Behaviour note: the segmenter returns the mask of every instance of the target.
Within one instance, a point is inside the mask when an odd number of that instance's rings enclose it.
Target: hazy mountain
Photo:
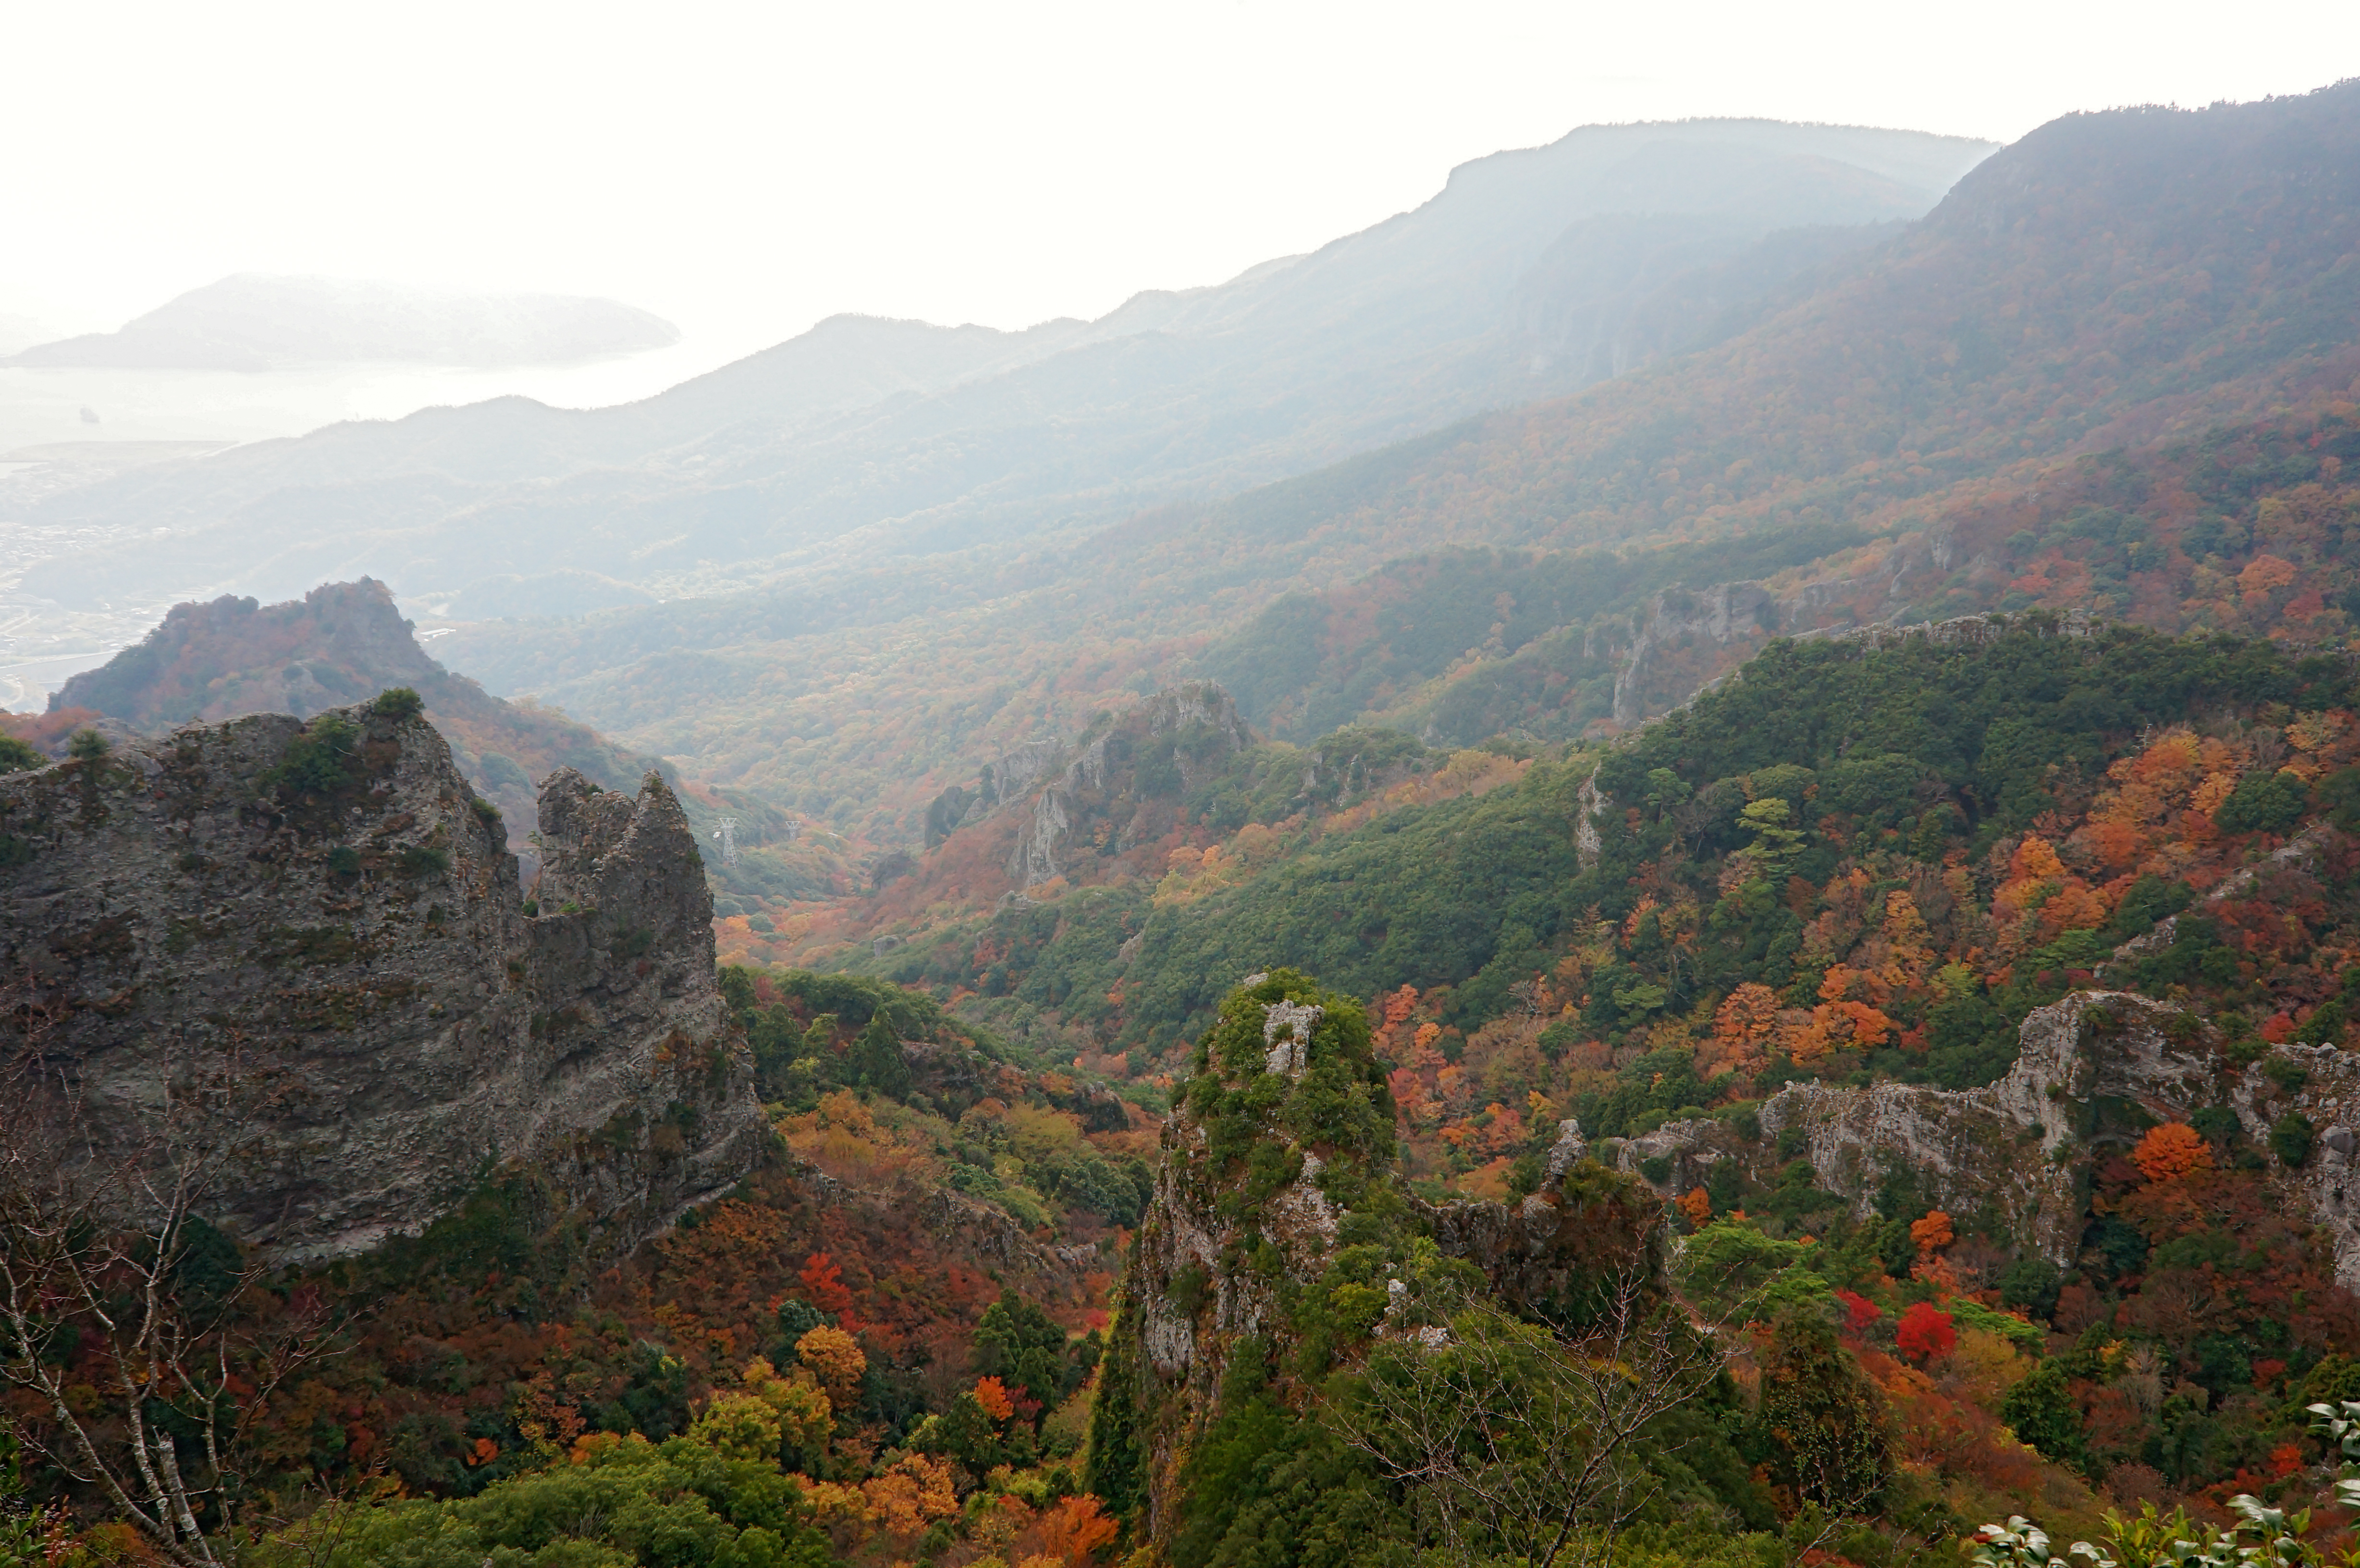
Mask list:
[[[298,600],[268,605],[236,596],[177,605],[142,638],[101,666],[75,675],[51,696],[49,714],[14,722],[12,731],[48,752],[60,753],[71,730],[98,714],[137,734],[161,735],[190,722],[220,723],[252,713],[288,713],[304,718],[405,685],[421,694],[424,714],[449,744],[455,764],[476,791],[519,822],[533,821],[537,791],[555,769],[567,767],[605,788],[631,792],[650,768],[666,773],[709,855],[716,889],[727,911],[741,897],[806,898],[842,889],[851,874],[840,841],[803,833],[800,822],[759,799],[679,779],[669,763],[610,742],[558,709],[490,695],[478,682],[448,670],[426,651],[384,583],[366,580],[322,584]],[[514,847],[530,874],[538,855],[520,832]],[[563,585],[589,600],[601,591],[595,579]],[[727,853],[720,829],[731,825]]]
[[[568,766],[606,788],[628,789],[658,761],[615,746],[558,712],[509,702],[446,670],[422,649],[383,584],[366,580],[322,585],[298,601],[268,605],[233,597],[178,606],[144,638],[98,668],[75,675],[50,698],[50,711],[82,710],[119,720],[137,731],[157,735],[191,722],[218,723],[253,713],[285,713],[304,718],[405,685],[421,693],[426,716],[451,745],[455,764],[477,791],[519,822],[532,821],[536,789],[549,772]]]
[[[34,344],[46,341],[54,335],[53,331],[44,323],[26,316],[0,311],[0,355],[11,354]]]
[[[545,295],[479,295],[335,278],[236,274],[178,297],[113,332],[89,334],[23,347],[5,363],[30,366],[258,371],[305,365],[386,363],[480,367],[560,365],[667,346],[678,341],[678,330],[650,313],[609,299]]]
[[[1216,289],[1142,294],[1097,322],[1052,321],[1022,334],[845,319],[635,406],[569,414],[516,399],[327,430],[82,490],[38,508],[45,525],[139,528],[140,546],[55,560],[32,572],[26,589],[71,604],[158,593],[295,593],[323,577],[373,572],[414,602],[441,604],[486,577],[530,583],[561,565],[674,597],[775,578],[1067,534],[1162,500],[1216,496],[1673,353],[1767,302],[1786,281],[1927,210],[1986,145],[1916,134],[1733,120],[1582,129],[1549,147],[1477,160],[1423,207],[1303,256],[1267,264]]]
[[[1775,630],[2033,604],[2132,614],[2167,629],[2232,624],[2209,605],[2262,554],[2297,574],[2267,595],[2269,618],[2346,593],[2333,530],[2270,521],[2317,510],[2301,485],[2337,480],[2360,344],[2349,256],[2360,236],[2360,86],[2245,106],[2072,116],[1995,156],[1899,239],[1766,292],[1742,332],[1576,396],[1491,414],[1221,502],[1163,506],[1018,562],[916,561],[634,610],[578,624],[462,627],[448,656],[501,690],[532,690],[650,749],[687,756],[843,825],[912,836],[926,790],[1050,719],[1195,672],[1233,681],[1249,716],[1301,735],[1366,712],[1437,724],[1437,740],[1515,724],[1555,735],[1658,712]],[[1450,545],[1614,550],[1615,557],[1428,573],[1421,568],[1348,589],[1386,561]],[[1777,572],[1787,581],[1753,596],[1661,594]],[[1497,670],[1498,689],[1446,695],[1426,683]],[[2142,517],[2138,530],[2075,520],[2076,506]],[[2053,547],[2070,558],[2027,576],[2027,563]],[[1291,588],[1320,597],[1270,608]]]

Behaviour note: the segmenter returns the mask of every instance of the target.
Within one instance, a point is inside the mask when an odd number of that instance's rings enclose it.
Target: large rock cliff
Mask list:
[[[1514,1206],[1480,1202],[1426,1203],[1404,1190],[1393,1168],[1393,1107],[1359,1005],[1283,971],[1251,977],[1225,1001],[1181,1105],[1165,1124],[1156,1189],[1126,1266],[1122,1309],[1100,1389],[1100,1445],[1120,1442],[1134,1451],[1150,1538],[1162,1540],[1185,1497],[1188,1454],[1215,1420],[1240,1356],[1278,1368],[1283,1398],[1308,1408],[1328,1354],[1349,1357],[1369,1339],[1415,1332],[1402,1310],[1434,1269],[1470,1264],[1496,1299],[1522,1312],[1561,1309],[1601,1278],[1624,1271],[1651,1279],[1661,1273],[1662,1206],[1642,1184],[1592,1163],[1569,1125],[1551,1156],[1541,1188]],[[1306,1360],[1304,1346],[1316,1341],[1328,1350]]]
[[[1844,1197],[1866,1215],[1884,1180],[1905,1172],[1924,1202],[1966,1213],[1989,1204],[2006,1218],[2011,1233],[2054,1263],[2071,1265],[2081,1247],[2086,1194],[2081,1184],[2087,1145],[2127,1144],[2138,1127],[2157,1120],[2185,1120],[2211,1105],[2231,1110],[2253,1149],[2267,1149],[2273,1123],[2290,1113],[2307,1117],[2319,1134],[2305,1161],[2291,1169],[2272,1156],[2269,1166],[2291,1209],[2319,1225],[2333,1249],[2339,1281],[2360,1290],[2360,1055],[2328,1045],[2278,1044],[2243,1069],[2226,1058],[2215,1030],[2194,1012],[2132,994],[2092,990],[2075,993],[2030,1013],[2019,1029],[2019,1057],[2007,1073],[1991,1085],[1956,1091],[1890,1082],[1863,1086],[1793,1083],[1760,1105],[1761,1139],[1747,1139],[1718,1118],[1675,1122],[1614,1145],[1610,1155],[1627,1174],[1661,1160],[1659,1190],[1667,1196],[1707,1181],[1720,1160],[1759,1161],[1765,1149],[1799,1144],[1821,1189]]]
[[[202,1140],[235,1158],[198,1205],[209,1219],[281,1259],[346,1255],[425,1225],[493,1171],[529,1167],[610,1247],[627,1246],[748,1171],[769,1145],[744,1048],[716,989],[710,903],[692,833],[671,790],[653,774],[629,797],[559,769],[541,790],[539,836],[546,860],[536,916],[525,900],[500,814],[468,788],[441,735],[398,701],[315,716],[256,715],[0,779],[0,948],[13,1026],[80,1114],[89,1173],[181,1157],[193,1116],[212,1118]]]
[[[364,577],[356,582],[323,583],[300,600],[267,605],[235,596],[176,604],[142,641],[124,648],[102,667],[74,675],[50,700],[53,717],[82,709],[119,724],[126,734],[160,735],[192,721],[221,723],[251,713],[287,713],[304,720],[331,708],[363,702],[389,688],[407,687],[421,695],[426,719],[442,733],[472,789],[514,816],[529,817],[535,806],[534,780],[564,765],[609,788],[630,788],[656,761],[617,746],[554,710],[509,702],[443,668],[425,651],[386,584]],[[537,861],[530,844],[518,846],[528,881]]]
[[[1120,855],[1168,831],[1174,811],[1185,793],[1214,775],[1252,738],[1228,691],[1213,682],[1191,682],[1161,691],[1128,708],[1101,715],[1070,744],[1033,741],[986,766],[974,789],[956,785],[937,796],[926,813],[926,846],[930,849],[961,828],[1006,812],[1018,818],[1007,853],[1006,874],[1018,889],[1037,887],[1102,854]]]

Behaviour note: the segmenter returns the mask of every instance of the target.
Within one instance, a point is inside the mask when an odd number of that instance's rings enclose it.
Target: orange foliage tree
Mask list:
[[[973,1392],[978,1404],[994,1421],[1006,1422],[1015,1414],[1015,1405],[999,1377],[987,1377],[977,1381]]]
[[[2212,1167],[2211,1153],[2202,1136],[2187,1124],[2166,1123],[2149,1130],[2134,1150],[2132,1160],[2143,1177],[2150,1182],[2169,1181]]]
[[[1951,1219],[1945,1211],[1932,1210],[1910,1225],[1911,1238],[1920,1257],[1928,1256],[1950,1245],[1955,1239]]]
[[[808,1257],[798,1276],[809,1302],[824,1312],[841,1314],[852,1306],[851,1292],[842,1280],[840,1269],[826,1251],[816,1251]]]

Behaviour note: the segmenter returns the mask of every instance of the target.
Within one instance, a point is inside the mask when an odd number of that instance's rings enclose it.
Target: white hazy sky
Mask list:
[[[1735,114],[1904,126],[2009,139],[2063,112],[2140,102],[2202,103],[2307,90],[2360,70],[2360,5],[2297,0],[2257,20],[2216,5],[2030,3],[1390,4],[1234,0],[1122,4],[532,5],[496,1],[94,5],[11,0],[0,11],[0,310],[75,331],[109,329],[181,290],[238,269],[612,295],[670,316],[716,364],[844,310],[1015,327],[1057,314],[1098,315],[1139,289],[1216,282],[1264,257],[1308,248],[1424,201],[1457,162],[1600,121]]]

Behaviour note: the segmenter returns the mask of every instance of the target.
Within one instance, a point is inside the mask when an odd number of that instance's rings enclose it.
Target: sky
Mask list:
[[[2060,114],[2140,102],[2203,103],[2308,90],[2360,70],[2360,5],[2301,3],[2272,8],[2267,26],[2226,22],[2217,4],[1694,4],[1633,5],[1144,0],[1136,4],[526,5],[495,0],[10,6],[8,87],[0,103],[0,310],[71,332],[104,330],[230,271],[312,273],[440,286],[605,294],[659,312],[685,331],[682,367],[720,363],[845,310],[1016,328],[1056,315],[1098,316],[1140,289],[1216,283],[1262,259],[1310,248],[1425,201],[1459,162],[1599,122],[1729,114],[1879,125],[2009,139]]]

